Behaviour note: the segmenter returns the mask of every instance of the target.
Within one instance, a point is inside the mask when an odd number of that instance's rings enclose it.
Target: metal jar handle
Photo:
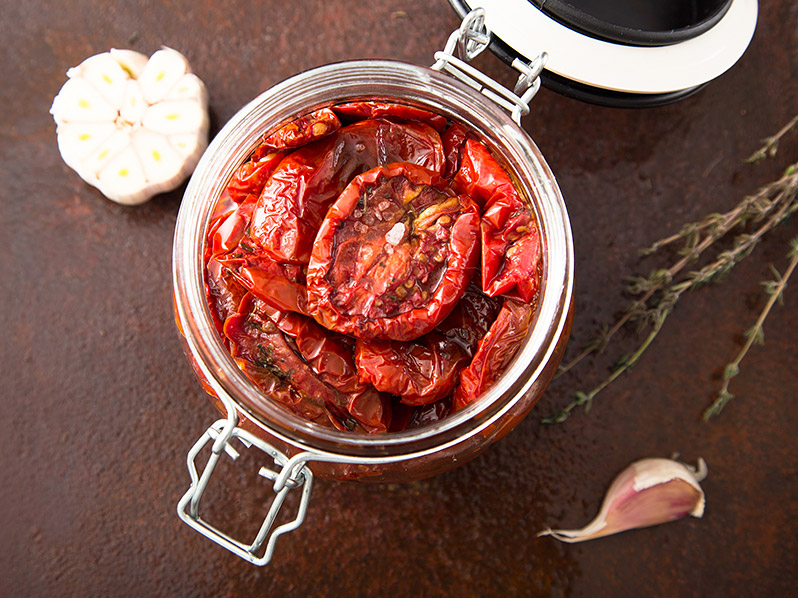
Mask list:
[[[191,481],[190,487],[178,503],[177,512],[181,520],[208,538],[249,562],[261,566],[267,564],[273,556],[276,541],[279,536],[300,526],[304,520],[313,483],[313,475],[309,468],[289,458],[266,442],[237,426],[237,415],[233,410],[228,412],[228,418],[217,421],[201,436],[188,453],[187,464]],[[264,520],[254,540],[250,543],[241,542],[229,536],[201,518],[199,511],[200,501],[222,453],[227,453],[234,461],[240,455],[230,442],[236,437],[247,449],[254,445],[272,458],[279,469],[275,471],[266,467],[260,467],[259,475],[273,481],[275,494]],[[276,518],[289,492],[298,488],[302,489],[300,500],[294,519],[271,530]],[[213,442],[211,454],[200,476],[196,464],[197,455],[209,442]],[[266,542],[265,551],[258,557],[258,552]]]
[[[492,35],[485,23],[485,9],[476,7],[464,17],[460,27],[451,34],[443,51],[433,54],[436,61],[432,69],[449,74],[485,95],[510,113],[514,121],[520,125],[522,117],[529,113],[529,103],[538,91],[541,84],[540,77],[549,56],[545,51],[528,63],[516,58],[510,66],[521,73],[512,92],[487,75],[467,63],[484,51],[490,44]],[[459,54],[459,58],[454,56],[455,50]]]

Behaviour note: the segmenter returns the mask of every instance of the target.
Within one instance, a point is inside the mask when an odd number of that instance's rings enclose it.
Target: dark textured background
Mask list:
[[[632,332],[622,335],[611,356],[584,364],[555,384],[529,417],[509,436],[471,464],[426,481],[386,488],[318,481],[305,525],[279,542],[276,562],[263,570],[247,564],[195,534],[175,517],[175,505],[187,487],[186,450],[216,417],[182,355],[171,312],[170,244],[183,187],[137,208],[118,207],[83,182],[61,162],[48,109],[70,66],[111,47],[128,47],[150,54],[164,43],[184,53],[209,89],[214,133],[249,99],[292,74],[324,63],[357,58],[390,58],[426,65],[459,21],[444,0],[298,1],[27,2],[3,1],[0,23],[0,174],[2,381],[3,456],[0,462],[0,596],[597,596],[601,595],[720,596],[788,595],[796,585],[796,421],[798,290],[792,287],[766,324],[766,346],[753,348],[731,390],[739,396],[711,425],[698,420],[719,384],[719,374],[764,303],[760,281],[768,277],[767,263],[785,266],[786,243],[797,232],[794,221],[773,234],[721,284],[686,295],[638,367],[602,394],[589,415],[579,412],[563,426],[541,427],[540,416],[566,404],[570,393],[600,381],[615,356],[631,348]],[[621,279],[654,265],[637,259],[636,250],[711,211],[725,211],[776,175],[798,155],[798,138],[785,139],[778,158],[753,167],[742,160],[798,112],[798,4],[777,0],[762,3],[756,36],[742,61],[695,96],[669,107],[637,111],[593,107],[542,90],[524,124],[558,176],[573,221],[577,275],[573,351],[625,304]],[[610,479],[632,460],[677,451],[688,461],[703,456],[709,464],[706,516],[573,546],[534,536],[546,524],[580,527],[594,516]],[[218,479],[230,490],[209,495],[224,522],[250,536],[270,491],[252,461]],[[509,69],[490,55],[476,64],[508,85],[514,79]]]

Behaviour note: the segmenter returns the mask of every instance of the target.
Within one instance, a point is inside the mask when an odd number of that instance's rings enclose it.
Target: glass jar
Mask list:
[[[218,408],[228,417],[204,438],[214,442],[214,454],[220,454],[235,425],[250,442],[260,439],[269,455],[283,454],[284,471],[275,488],[280,491],[310,478],[299,475],[302,470],[333,479],[378,482],[400,482],[431,476],[465,463],[511,430],[530,410],[552,378],[562,357],[570,326],[573,277],[573,252],[570,224],[558,186],[540,152],[518,123],[488,97],[458,80],[432,69],[392,61],[353,61],[321,67],[292,77],[260,95],[235,115],[210,144],[187,187],[177,221],[173,250],[173,274],[175,313],[185,352],[196,374]],[[306,421],[267,399],[236,365],[223,344],[212,321],[204,290],[203,246],[214,207],[233,173],[266,134],[296,117],[333,104],[366,99],[387,100],[423,108],[464,124],[503,162],[521,194],[530,199],[540,227],[543,262],[541,287],[535,322],[513,361],[491,389],[470,406],[430,425],[394,433],[369,434],[347,433]],[[194,470],[192,488],[211,475],[205,471],[200,479]],[[192,513],[196,516],[198,497],[191,496]]]

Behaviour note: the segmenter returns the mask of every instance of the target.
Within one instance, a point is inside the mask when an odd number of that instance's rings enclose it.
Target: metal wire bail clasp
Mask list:
[[[237,426],[237,418],[234,412],[227,418],[217,421],[198,440],[188,454],[187,463],[192,485],[179,502],[177,510],[180,519],[205,536],[242,558],[256,565],[263,566],[271,560],[277,538],[284,533],[294,530],[304,521],[313,481],[312,473],[304,464],[291,461],[282,453],[264,441]],[[255,446],[270,456],[279,469],[275,471],[265,467],[260,468],[259,475],[274,482],[275,495],[267,514],[254,540],[248,544],[234,539],[202,519],[199,514],[199,502],[222,453],[227,453],[234,461],[240,455],[231,444],[232,438],[236,438],[247,448]],[[272,527],[289,491],[301,487],[302,491],[295,518],[271,531]],[[200,476],[195,461],[199,453],[209,442],[213,442],[211,454]],[[266,546],[262,556],[256,555],[265,542]]]
[[[486,49],[491,41],[491,33],[485,24],[485,9],[477,8],[468,13],[463,20],[460,27],[451,34],[443,51],[436,52],[434,56],[436,61],[432,68],[437,71],[446,72],[484,94],[509,112],[516,123],[520,124],[521,118],[529,113],[529,103],[540,88],[540,75],[544,68],[548,57],[547,53],[543,52],[533,60],[528,63],[516,58],[511,66],[521,73],[513,91],[506,88],[493,79],[467,63]],[[456,49],[459,57],[453,56]]]

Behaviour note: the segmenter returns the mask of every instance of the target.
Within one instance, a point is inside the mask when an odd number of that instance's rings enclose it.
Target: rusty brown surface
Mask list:
[[[178,520],[174,507],[189,483],[184,460],[189,446],[216,417],[182,355],[171,313],[171,238],[183,187],[136,209],[117,206],[83,183],[59,158],[49,107],[69,67],[109,47],[129,47],[149,54],[163,44],[185,53],[209,89],[214,132],[254,95],[298,71],[336,60],[379,57],[426,65],[459,21],[444,0],[251,2],[165,1],[160,3],[68,1],[4,3],[0,31],[1,157],[2,398],[3,448],[0,476],[0,596],[770,596],[789,595],[796,584],[796,421],[798,293],[791,287],[766,325],[766,345],[754,348],[732,386],[738,398],[710,425],[698,419],[719,383],[718,374],[765,302],[759,282],[769,276],[768,262],[784,268],[787,241],[796,234],[795,220],[772,235],[721,284],[686,295],[643,360],[598,399],[589,415],[579,412],[562,426],[542,427],[539,416],[566,404],[570,393],[601,380],[614,356],[585,364],[553,385],[529,418],[486,454],[459,469],[426,481],[382,488],[318,481],[304,527],[279,541],[276,562],[263,569],[248,565],[202,538]],[[649,269],[635,251],[711,211],[724,211],[797,159],[798,137],[783,141],[778,158],[754,167],[742,160],[798,112],[798,12],[793,2],[763,2],[756,37],[740,62],[691,99],[653,110],[620,110],[590,106],[542,90],[525,125],[557,175],[571,215],[575,238],[577,279],[573,350],[623,306],[622,277]],[[578,527],[592,518],[612,477],[633,459],[674,453],[709,463],[706,516],[573,546],[534,536],[547,523]],[[253,465],[228,474],[229,493],[216,492],[220,520],[249,535],[270,492]],[[491,56],[479,58],[478,65],[507,84],[513,75]]]

